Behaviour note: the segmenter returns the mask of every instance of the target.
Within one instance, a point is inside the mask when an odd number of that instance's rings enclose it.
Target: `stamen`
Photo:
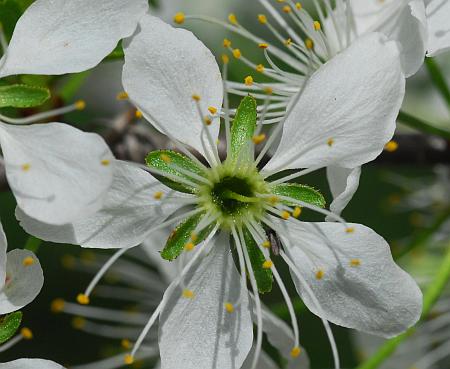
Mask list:
[[[386,144],[384,148],[385,150],[386,151],[391,153],[396,151],[397,150],[399,145],[398,144],[396,141],[392,140]]]
[[[234,305],[228,302],[224,304],[224,306],[227,312],[231,314],[232,313],[235,311]]]
[[[23,265],[27,267],[33,265],[35,262],[34,258],[30,256],[25,258],[24,257],[22,264],[23,262]]]
[[[84,109],[86,105],[84,101],[80,100],[68,106],[36,114],[30,116],[25,118],[13,118],[5,116],[0,114],[0,120],[6,123],[17,125],[24,125],[43,121],[49,118],[56,116],[62,115],[78,110]]]
[[[184,23],[185,19],[185,14],[183,12],[180,12],[176,13],[173,19],[175,23],[180,24],[180,25]]]

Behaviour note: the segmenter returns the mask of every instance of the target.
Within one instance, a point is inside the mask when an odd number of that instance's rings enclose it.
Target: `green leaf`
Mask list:
[[[236,115],[231,128],[231,156],[233,160],[237,160],[239,158],[242,160],[251,159],[251,145],[257,122],[257,104],[255,99],[250,96],[246,96],[241,102],[237,110]],[[241,152],[245,150],[248,152]]]
[[[21,6],[14,0],[0,0],[0,24],[3,29],[6,39],[9,41],[11,37],[14,30],[16,24],[22,13]]]
[[[270,292],[272,290],[273,278],[272,270],[263,268],[263,264],[266,260],[263,253],[253,238],[250,232],[245,228],[243,231],[244,239],[249,256],[256,279],[259,292],[262,294]]]
[[[4,343],[14,336],[18,329],[21,323],[22,319],[22,312],[19,311],[12,313],[0,318],[0,344]]]
[[[179,171],[176,167],[192,172],[197,175],[204,176],[203,170],[194,162],[188,157],[176,152],[168,150],[158,150],[148,154],[146,158],[146,162],[149,168],[154,168],[165,173],[178,177],[181,180],[186,179],[192,182],[196,182],[196,180]],[[167,186],[177,191],[192,194],[197,192],[196,189],[188,185],[180,183],[159,175],[155,175],[158,180]]]
[[[201,213],[190,217],[186,219],[176,227],[176,229],[171,233],[161,254],[162,258],[169,261],[175,260],[183,251],[187,244],[191,243],[196,245],[204,241],[214,228],[214,223],[210,224],[195,237],[195,241],[192,239],[192,235],[195,229],[205,214]]]
[[[288,183],[286,184],[281,184],[272,186],[271,191],[273,195],[290,197],[294,199],[314,205],[319,207],[324,208],[326,204],[326,201],[323,195],[317,190],[309,186],[300,184],[292,183]],[[289,206],[297,206],[298,204],[289,201],[285,201],[281,200],[281,202]]]
[[[13,85],[5,86],[0,87],[0,108],[8,107],[21,108],[28,108],[37,106],[41,105],[45,102],[50,98],[50,92],[48,89],[40,87],[16,84],[17,85]]]

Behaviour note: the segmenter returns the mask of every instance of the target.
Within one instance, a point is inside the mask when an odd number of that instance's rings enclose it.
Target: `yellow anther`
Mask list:
[[[289,38],[285,40],[284,43],[286,46],[291,46],[292,44],[292,40],[293,39]]]
[[[314,21],[313,25],[315,30],[317,31],[321,30],[321,23],[318,21]]]
[[[61,260],[62,266],[68,269],[72,269],[74,268],[76,264],[76,260],[74,256],[66,254],[66,255],[63,256]]]
[[[265,269],[271,269],[273,266],[273,262],[271,260],[267,260],[263,263],[262,268]]]
[[[239,59],[242,55],[241,51],[239,50],[241,49],[234,49],[232,52],[234,57],[237,59]]]
[[[24,339],[29,340],[31,340],[33,338],[33,334],[31,330],[29,328],[25,327],[21,329],[20,333]]]
[[[168,164],[169,163],[171,162],[171,158],[166,154],[161,154],[160,156],[161,160]]]
[[[119,100],[127,100],[129,97],[128,93],[124,91],[121,91],[123,92],[119,92],[116,96],[116,99]]]
[[[353,233],[354,233],[355,229],[354,227],[347,227],[346,229],[346,233],[350,234]]]
[[[163,192],[159,191],[157,192],[155,192],[153,196],[155,198],[153,199],[160,200],[163,196]]]
[[[268,199],[268,201],[271,203],[269,204],[275,205],[279,202],[279,198],[276,196],[270,196]]]
[[[320,269],[315,273],[316,279],[321,280],[323,277],[325,273],[322,269]]]
[[[291,350],[290,354],[292,358],[298,358],[301,353],[301,348],[297,346],[295,347]]]
[[[73,328],[76,329],[80,330],[81,329],[86,325],[86,320],[82,317],[74,317],[71,323]]]
[[[238,24],[237,18],[235,14],[234,13],[230,13],[228,16],[228,19],[231,24],[236,25]]]
[[[291,214],[287,211],[283,211],[281,214],[281,217],[285,220],[289,219]]]
[[[224,306],[225,306],[225,310],[229,313],[233,313],[235,309],[233,305],[234,304],[229,303],[225,303]]]
[[[334,143],[334,139],[331,138],[327,140],[327,144],[330,148]]]
[[[254,80],[252,76],[247,76],[246,78],[245,76],[244,82],[246,86],[252,86],[254,82]]]
[[[295,4],[295,5],[298,10],[301,10],[302,8],[302,4],[298,2]]]
[[[266,135],[263,133],[261,133],[261,134],[253,136],[252,139],[253,143],[256,145],[260,144],[261,143],[266,139]]]
[[[196,242],[198,239],[198,235],[196,233],[192,232],[191,235],[191,237],[190,237],[192,241]]]
[[[302,211],[301,207],[297,207],[299,206],[295,207],[293,212],[292,214],[294,218],[298,218],[301,215]]]
[[[227,48],[231,47],[231,43],[232,44],[230,40],[226,38],[223,40],[223,45],[226,49]]]
[[[77,302],[82,305],[88,305],[90,302],[89,296],[88,296],[84,294],[78,294],[77,298]]]
[[[26,163],[21,166],[22,171],[26,172],[30,170],[31,169],[31,165],[28,163]]]
[[[201,96],[197,94],[193,94],[192,97],[193,100],[198,102],[199,101],[201,100]]]
[[[307,49],[312,50],[314,47],[314,42],[309,38],[308,37],[305,41],[305,45]]]
[[[256,69],[256,71],[260,73],[264,73],[265,69],[264,65],[262,64],[258,64],[255,69]]]
[[[34,264],[35,262],[34,258],[30,256],[23,259],[23,265],[27,267],[28,266],[30,266]]]
[[[50,307],[51,312],[55,313],[59,313],[63,311],[65,305],[65,301],[63,299],[59,298],[52,301]]]
[[[189,252],[190,251],[192,251],[194,249],[195,245],[193,242],[189,242],[185,245],[184,249]]]
[[[361,265],[361,261],[362,260],[358,259],[354,258],[356,259],[351,259],[350,262],[350,266],[355,267],[359,266]]]
[[[121,343],[122,348],[126,349],[130,349],[132,345],[131,346],[131,342],[127,339],[123,339],[122,338]]]
[[[229,56],[225,54],[222,54],[222,61],[224,64],[228,64],[229,62]]]
[[[284,0],[277,0],[278,3],[283,3],[286,1]]]
[[[126,365],[130,365],[134,363],[134,357],[132,355],[128,354],[124,356],[124,362]]]
[[[84,110],[86,106],[86,102],[83,100],[78,100],[74,105],[76,110]]]
[[[292,10],[290,6],[288,5],[287,5],[283,7],[282,10],[284,13],[290,13]]]
[[[273,88],[269,87],[265,87],[267,88],[264,88],[264,92],[269,95],[272,95],[273,93]]]
[[[260,14],[259,13],[258,18],[259,23],[264,24],[268,23],[267,22],[267,18],[264,14]]]
[[[269,44],[265,43],[261,43],[257,46],[262,49],[267,49],[269,46]]]
[[[182,296],[187,299],[193,299],[195,295],[193,291],[188,289],[184,289],[182,293]]]
[[[204,123],[208,126],[210,126],[212,124],[212,120],[211,118],[207,116],[207,117],[204,118]]]
[[[388,152],[393,152],[397,150],[399,145],[398,144],[396,141],[392,140],[385,145],[384,149]]]
[[[209,108],[208,106],[208,110],[211,114],[215,115],[217,113],[218,109],[216,107],[210,106]]]
[[[271,244],[269,240],[265,240],[262,244],[263,247],[266,248],[270,248],[271,246]]]
[[[136,110],[135,113],[135,118],[140,119],[143,117],[143,113],[139,110]]]
[[[185,20],[185,14],[183,12],[179,12],[177,13],[176,13],[173,19],[175,23],[179,24],[183,24]]]
[[[109,166],[110,164],[110,160],[104,159],[105,160],[101,160],[101,165],[104,166]]]

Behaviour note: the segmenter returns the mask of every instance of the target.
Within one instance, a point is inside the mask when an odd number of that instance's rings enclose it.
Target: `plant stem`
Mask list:
[[[441,213],[437,216],[432,224],[427,228],[421,231],[416,235],[408,246],[404,249],[394,254],[394,259],[398,259],[411,251],[417,248],[424,246],[428,240],[432,237],[435,232],[439,230],[442,225],[450,218],[450,207]]]
[[[434,58],[426,58],[425,63],[432,80],[434,84],[444,99],[450,111],[450,90],[445,78],[440,68],[438,63],[436,62]]]
[[[442,293],[450,278],[450,242],[447,246],[446,254],[433,280],[430,284],[424,295],[423,309],[420,321],[419,322],[423,321],[429,314]],[[385,342],[373,356],[356,368],[358,369],[376,369],[388,358],[395,352],[398,346],[415,332],[417,326],[409,329],[404,333]]]
[[[442,129],[435,126],[430,123],[406,113],[407,112],[400,111],[397,119],[401,122],[410,127],[418,130],[422,132],[434,135],[439,136],[446,139],[450,139],[450,130]]]
[[[30,236],[26,242],[24,249],[27,250],[31,251],[36,254],[39,248],[42,243],[42,240],[32,236]]]

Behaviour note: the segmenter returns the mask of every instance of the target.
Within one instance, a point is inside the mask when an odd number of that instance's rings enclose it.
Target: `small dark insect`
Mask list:
[[[282,245],[281,241],[277,233],[273,230],[269,228],[265,228],[265,232],[271,245],[272,252],[275,256],[279,256],[280,252]]]

